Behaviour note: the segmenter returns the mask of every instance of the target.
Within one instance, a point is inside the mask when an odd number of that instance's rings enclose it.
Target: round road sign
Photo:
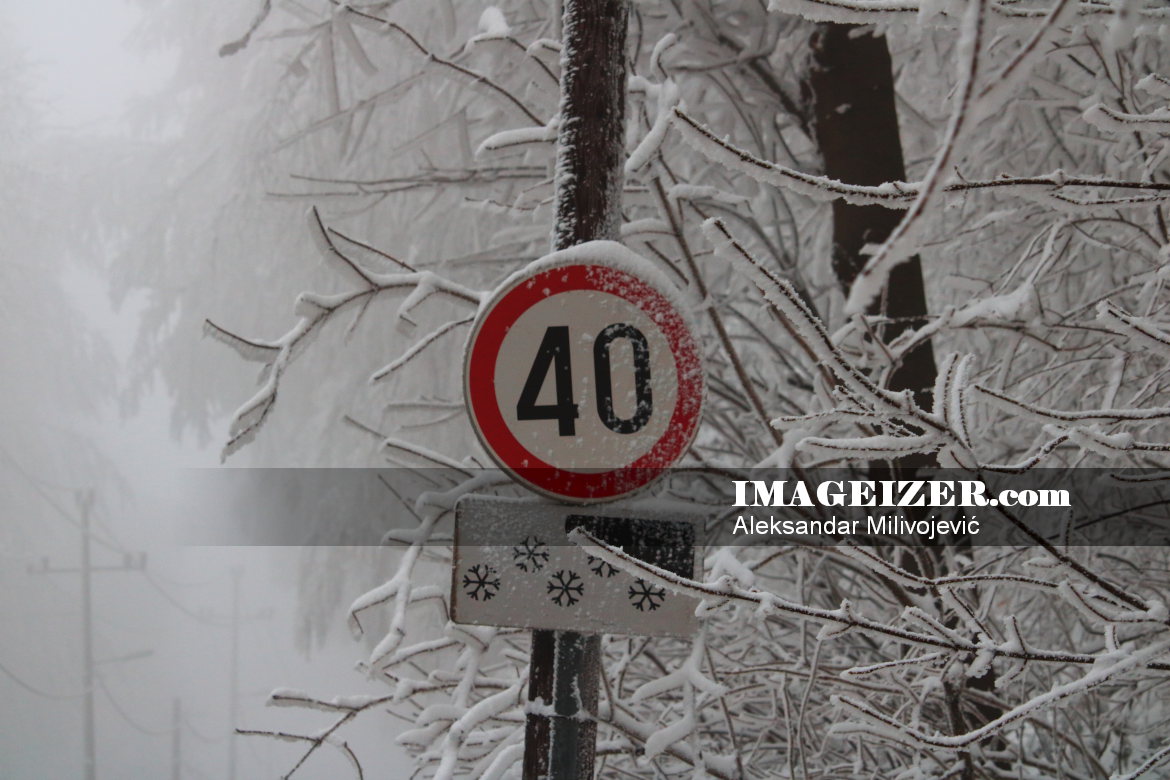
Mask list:
[[[480,311],[470,337],[465,370],[465,391],[469,410],[479,438],[494,460],[517,480],[546,495],[581,502],[614,499],[645,486],[685,453],[698,429],[703,396],[703,374],[698,346],[683,313],[685,305],[668,280],[646,260],[614,242],[590,242],[545,257],[507,280]]]

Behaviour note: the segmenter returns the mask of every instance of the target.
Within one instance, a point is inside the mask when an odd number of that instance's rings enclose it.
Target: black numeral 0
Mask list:
[[[648,423],[653,411],[649,346],[644,334],[631,324],[617,323],[605,327],[595,340],[593,350],[598,414],[605,426],[613,432],[627,434],[638,432]],[[573,400],[569,328],[565,326],[549,326],[546,330],[516,405],[517,420],[557,420],[559,436],[575,436],[575,421],[579,416],[578,406]],[[610,346],[613,341],[621,338],[629,339],[633,353],[636,407],[633,416],[627,419],[619,418],[614,411]],[[554,372],[555,404],[538,404],[537,400],[550,368]]]
[[[650,360],[648,343],[643,333],[632,325],[620,323],[610,325],[603,329],[594,343],[593,349],[598,413],[603,423],[612,431],[623,434],[635,433],[643,428],[650,419],[653,409],[652,388],[650,382]],[[636,407],[633,416],[628,419],[618,418],[614,411],[610,354],[610,344],[619,337],[630,340],[633,353]]]

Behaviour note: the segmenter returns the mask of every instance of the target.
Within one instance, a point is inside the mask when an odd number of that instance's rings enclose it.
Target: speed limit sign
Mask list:
[[[645,486],[686,452],[698,428],[703,398],[703,375],[699,349],[683,310],[681,298],[661,272],[635,253],[613,242],[590,242],[550,255],[507,280],[480,310],[470,337],[465,370],[465,391],[470,415],[480,439],[492,458],[517,480],[548,496],[582,502],[614,499]]]

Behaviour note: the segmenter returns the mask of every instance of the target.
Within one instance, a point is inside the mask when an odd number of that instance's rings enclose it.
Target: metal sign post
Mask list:
[[[524,778],[592,778],[599,665],[599,640],[602,633],[671,636],[690,636],[697,629],[696,599],[675,594],[608,564],[569,542],[568,533],[579,528],[656,567],[688,577],[697,577],[696,562],[701,559],[695,544],[701,516],[687,509],[667,508],[632,510],[618,506],[586,507],[524,499],[472,495],[461,498],[456,507],[455,559],[452,574],[452,620],[465,624],[533,628],[533,635],[524,763]]]
[[[628,0],[564,0],[562,36],[560,122],[557,141],[554,248],[561,249],[595,239],[616,240],[620,234],[620,205],[623,176],[626,76],[626,39],[629,10]],[[525,779],[592,780],[595,755],[596,723],[589,715],[596,715],[600,669],[600,636],[540,630],[533,632],[523,775]],[[533,705],[541,702],[553,704],[551,710]]]
[[[617,571],[591,571],[585,551],[568,543],[568,532],[579,526],[656,565],[693,577],[694,525],[653,514],[587,510],[579,505],[616,499],[646,486],[686,452],[698,428],[704,391],[700,352],[673,284],[654,265],[618,244],[623,170],[628,0],[563,0],[560,121],[557,138],[554,253],[506,280],[480,311],[470,337],[465,367],[465,396],[476,431],[488,454],[520,484],[568,504],[557,505],[468,496],[457,507],[455,568],[452,575],[453,618],[458,622],[533,627],[523,775],[526,780],[591,780],[594,771],[601,631],[659,634],[686,633],[693,624],[694,603]]]

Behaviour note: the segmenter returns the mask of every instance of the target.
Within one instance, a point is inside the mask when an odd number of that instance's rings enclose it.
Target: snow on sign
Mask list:
[[[482,308],[471,333],[465,369],[466,398],[477,433],[493,459],[520,482],[545,495],[582,503],[616,498],[645,486],[686,452],[698,428],[703,398],[703,377],[699,349],[685,315],[685,305],[671,282],[646,260],[617,243],[596,241],[551,254],[508,279]]]
[[[568,532],[579,527],[647,563],[690,577],[695,577],[697,515],[689,518],[677,511],[602,511],[540,501],[483,496],[466,496],[456,505],[456,532],[452,578],[452,618],[456,623],[613,634],[689,636],[698,628],[695,612],[699,600],[679,595],[613,567],[568,540]]]

